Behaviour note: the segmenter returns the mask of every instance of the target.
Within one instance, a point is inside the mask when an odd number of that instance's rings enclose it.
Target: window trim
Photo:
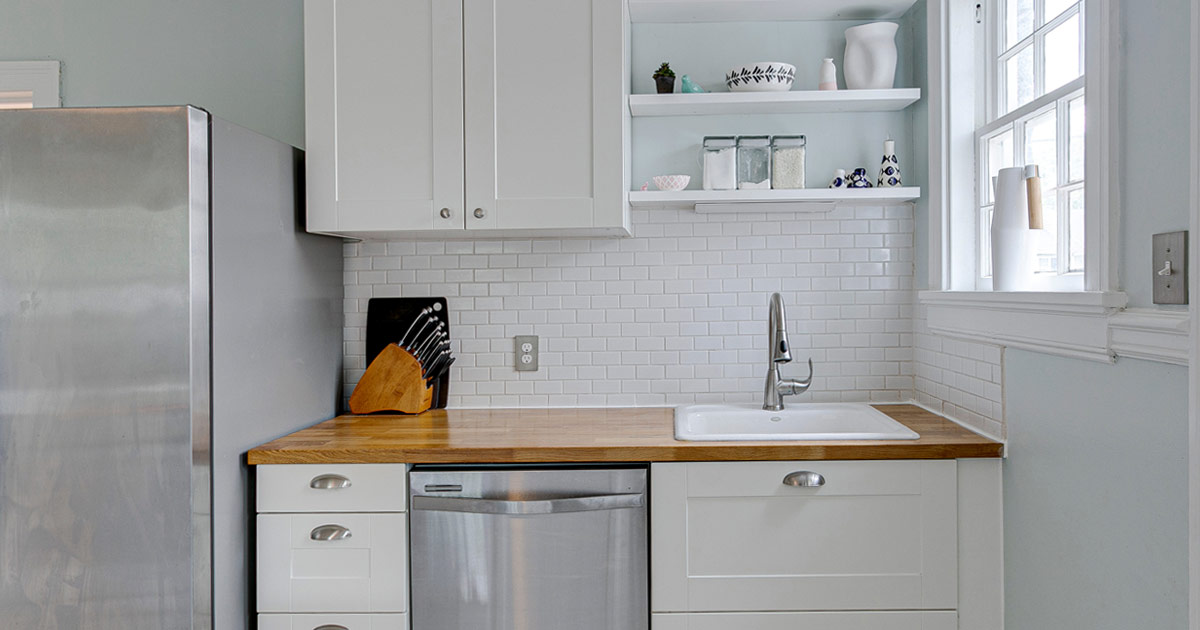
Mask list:
[[[61,107],[60,85],[61,81],[61,64],[57,61],[0,61],[0,92],[32,92],[32,104],[34,108]]]

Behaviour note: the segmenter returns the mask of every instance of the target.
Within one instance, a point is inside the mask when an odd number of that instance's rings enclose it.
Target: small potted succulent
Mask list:
[[[668,62],[663,62],[659,68],[652,74],[656,84],[657,93],[662,94],[674,93],[675,73],[670,67]]]

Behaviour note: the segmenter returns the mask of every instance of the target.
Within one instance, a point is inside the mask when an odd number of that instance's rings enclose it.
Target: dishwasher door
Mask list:
[[[540,467],[527,469],[414,467],[410,474],[410,543],[412,604],[412,630],[645,630],[649,628],[646,468],[615,467],[605,468]]]

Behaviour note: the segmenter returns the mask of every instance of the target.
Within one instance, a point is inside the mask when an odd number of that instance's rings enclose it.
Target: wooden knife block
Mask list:
[[[382,411],[394,411],[407,414],[418,414],[431,408],[433,388],[427,386],[422,374],[422,365],[412,354],[395,344],[388,344],[371,363],[356,386],[349,400],[350,411],[355,414],[367,414]]]

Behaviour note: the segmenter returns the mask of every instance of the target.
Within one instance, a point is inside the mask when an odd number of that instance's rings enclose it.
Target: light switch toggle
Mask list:
[[[1171,260],[1167,260],[1163,269],[1159,270],[1157,273],[1158,276],[1169,276],[1173,273]]]

